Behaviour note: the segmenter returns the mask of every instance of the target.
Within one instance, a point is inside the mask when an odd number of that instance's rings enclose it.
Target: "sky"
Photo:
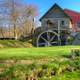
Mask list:
[[[38,10],[39,16],[38,14],[38,18],[39,18],[45,14],[51,7],[52,6],[56,3],[64,9],[65,8],[77,11],[78,12],[80,12],[80,0],[22,0],[23,3],[28,4],[32,4],[36,6]]]

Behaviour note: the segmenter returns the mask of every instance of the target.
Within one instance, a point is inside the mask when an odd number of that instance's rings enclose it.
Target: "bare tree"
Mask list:
[[[34,28],[34,18],[37,14],[37,10],[35,6],[31,5],[27,5],[27,6],[20,3],[20,0],[0,0],[5,2],[2,2],[2,4],[0,4],[1,6],[5,7],[4,12],[3,11],[2,15],[5,14],[6,16],[6,20],[3,15],[2,21],[3,20],[5,20],[5,21],[9,26],[10,27],[10,26],[14,28],[9,29],[11,28],[9,28],[8,29],[13,31],[14,35],[14,37],[16,40],[21,33],[23,34],[23,33],[27,34],[29,32],[33,32]],[[7,23],[8,20],[9,23]]]
[[[3,27],[0,27],[0,39],[1,37],[4,38],[3,29]]]
[[[23,15],[23,18],[25,18],[24,21],[25,19],[24,24],[24,31],[26,34],[33,33],[35,28],[35,17],[37,16],[38,12],[36,6],[32,5],[27,5],[24,9],[23,13],[24,11]]]

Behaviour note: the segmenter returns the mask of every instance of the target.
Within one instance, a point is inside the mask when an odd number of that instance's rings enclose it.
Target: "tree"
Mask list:
[[[8,26],[10,27],[14,27],[10,29],[10,28],[8,29],[11,30],[12,30],[14,34],[15,39],[17,39],[19,34],[21,34],[21,30],[23,34],[24,32],[26,34],[31,27],[33,30],[34,26],[34,17],[36,16],[37,10],[34,6],[30,5],[26,5],[28,6],[22,4],[21,2],[20,4],[20,0],[1,0],[2,2],[2,4],[0,4],[1,7],[5,7],[1,14],[3,14],[1,16],[4,18],[0,19],[0,23],[2,19],[3,21],[1,24],[4,24],[4,21],[8,24],[6,25],[10,25]],[[6,17],[6,19],[3,15],[4,13]]]
[[[26,35],[32,33],[33,34],[35,27],[35,18],[38,14],[38,12],[36,6],[32,5],[28,5],[24,7],[22,13],[23,11],[22,15],[23,21],[23,31],[24,35]]]

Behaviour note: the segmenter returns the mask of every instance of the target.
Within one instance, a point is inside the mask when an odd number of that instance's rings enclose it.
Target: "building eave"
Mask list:
[[[55,7],[57,6],[65,15],[66,16],[69,18],[70,18],[71,21],[70,15],[69,17],[59,5],[55,3],[43,16],[38,20],[42,21],[42,20],[49,12],[50,11]]]

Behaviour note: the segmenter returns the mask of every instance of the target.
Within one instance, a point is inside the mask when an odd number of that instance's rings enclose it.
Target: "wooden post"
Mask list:
[[[61,45],[60,33],[60,20],[58,20],[58,37],[59,45]]]

